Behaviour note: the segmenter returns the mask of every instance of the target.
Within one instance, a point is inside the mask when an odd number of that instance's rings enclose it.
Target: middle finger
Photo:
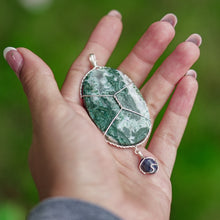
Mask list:
[[[174,28],[177,22],[176,16],[172,14],[167,14],[159,21],[152,24],[138,42],[130,53],[126,58],[121,64],[118,69],[127,74],[133,81],[139,88],[143,82],[157,60],[161,55],[169,44],[173,38],[175,34]]]

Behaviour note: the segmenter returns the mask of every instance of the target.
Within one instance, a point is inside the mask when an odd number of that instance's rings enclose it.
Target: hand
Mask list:
[[[126,220],[159,219],[169,219],[171,200],[171,187],[170,178],[176,156],[176,152],[182,137],[197,91],[196,73],[192,70],[185,74],[199,57],[199,46],[201,42],[199,35],[193,34],[184,42],[179,45],[162,64],[144,86],[141,91],[148,105],[152,121],[152,123],[171,94],[175,90],[162,120],[154,133],[147,151],[144,144],[140,148],[144,155],[154,157],[159,164],[159,171],[152,175],[144,175],[138,170],[139,158],[131,150],[119,149],[106,143],[103,135],[91,120],[83,106],[79,94],[80,86],[83,76],[91,69],[88,57],[90,53],[95,53],[99,66],[104,66],[109,58],[118,40],[122,28],[121,17],[116,11],[112,12],[100,20],[83,51],[75,61],[69,71],[60,92],[51,70],[42,60],[27,49],[21,48],[10,50],[6,55],[6,59],[17,74],[23,86],[29,102],[33,121],[33,140],[30,150],[29,158],[30,168],[39,193],[40,199],[59,196],[76,198],[94,203],[110,210]],[[175,33],[174,27],[176,23],[176,16],[169,14],[159,21],[152,24],[130,53],[118,68],[125,73],[140,87],[156,61],[160,56],[173,38]]]

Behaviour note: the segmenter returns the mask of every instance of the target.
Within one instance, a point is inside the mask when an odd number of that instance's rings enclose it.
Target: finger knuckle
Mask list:
[[[169,146],[169,147],[173,147],[176,150],[177,149],[179,144],[179,140],[176,134],[170,130],[168,129],[161,131],[156,133],[157,138],[161,140],[163,144]]]

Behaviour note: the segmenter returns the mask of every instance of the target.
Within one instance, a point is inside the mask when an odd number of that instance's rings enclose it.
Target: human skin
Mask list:
[[[82,78],[91,68],[88,58],[90,53],[94,53],[100,66],[105,65],[117,43],[122,29],[121,15],[116,11],[112,11],[102,18],[94,30],[81,54],[73,63],[68,73],[65,81],[60,92],[50,68],[37,56],[27,49],[23,48],[7,51],[6,59],[17,75],[22,84],[28,99],[33,121],[33,137],[29,155],[30,169],[38,191],[40,200],[53,197],[62,197],[75,198],[93,203],[106,208],[122,218],[127,220],[162,219],[169,219],[172,196],[170,179],[176,156],[177,149],[181,140],[191,110],[196,96],[198,85],[195,71],[191,70],[187,72],[199,56],[199,47],[202,39],[196,34],[192,35],[185,41],[179,44],[175,50],[171,53],[142,88],[141,92],[148,105],[151,117],[153,123],[161,109],[174,91],[165,113],[150,142],[147,151],[145,147],[146,143],[139,147],[144,155],[155,158],[160,166],[158,172],[152,175],[143,175],[138,169],[140,158],[130,149],[126,150],[117,148],[106,143],[103,135],[91,120],[83,106],[79,93]],[[175,31],[176,17],[169,13],[160,21],[153,23],[118,68],[132,79],[136,85],[140,87],[155,63],[174,37]]]

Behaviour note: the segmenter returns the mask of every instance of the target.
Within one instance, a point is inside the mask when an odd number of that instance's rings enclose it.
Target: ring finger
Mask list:
[[[199,58],[200,52],[199,47],[201,43],[201,38],[198,34],[193,34],[184,42],[177,46],[173,53],[165,60],[142,89],[142,93],[144,97],[147,102],[152,120],[154,120],[161,109],[171,94],[179,80],[184,76],[188,70],[195,62]]]

